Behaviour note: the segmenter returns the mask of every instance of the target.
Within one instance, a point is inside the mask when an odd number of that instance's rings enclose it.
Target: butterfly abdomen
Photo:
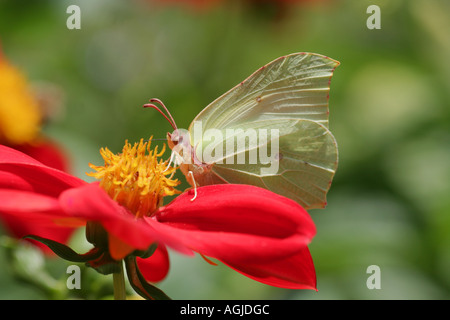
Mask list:
[[[207,164],[203,163],[201,164],[181,164],[180,169],[186,177],[188,182],[192,187],[197,186],[204,186],[214,184],[223,184],[228,183],[216,175],[212,170],[213,164]],[[192,175],[189,174],[189,171],[191,171]],[[195,181],[192,180],[192,176]]]

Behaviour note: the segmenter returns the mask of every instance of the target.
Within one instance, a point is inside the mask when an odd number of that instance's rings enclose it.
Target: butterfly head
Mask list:
[[[190,150],[191,147],[190,142],[190,136],[189,132],[183,129],[176,129],[171,133],[167,133],[167,139],[169,147],[173,150],[176,148],[178,152],[178,153],[183,154]]]
[[[167,133],[166,137],[167,139],[168,145],[172,151],[168,166],[166,170],[169,168],[172,163],[176,166],[178,165],[188,181],[188,183],[196,188],[195,175],[204,172],[203,164],[196,158],[194,149],[191,145],[190,132],[184,129],[178,129],[174,120],[168,109],[161,100],[154,98],[150,99],[150,103],[144,105],[143,108],[152,108],[156,110],[167,120],[174,130],[172,133]],[[160,109],[163,108],[167,115]]]
[[[167,133],[167,140],[168,144],[172,151],[172,155],[171,156],[176,164],[182,164],[186,165],[191,164],[192,156],[192,148],[190,142],[190,135],[188,131],[183,129],[176,129],[171,133]]]

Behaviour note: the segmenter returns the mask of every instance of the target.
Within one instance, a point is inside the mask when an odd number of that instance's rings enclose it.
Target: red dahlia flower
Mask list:
[[[316,289],[316,280],[314,267],[307,245],[315,234],[315,227],[308,213],[296,202],[260,188],[244,185],[216,185],[197,188],[197,196],[193,202],[193,190],[184,192],[167,205],[162,206],[163,196],[177,194],[176,186],[180,182],[172,179],[175,168],[167,168],[167,163],[157,159],[162,155],[141,140],[139,144],[131,145],[126,143],[121,154],[115,155],[105,148],[101,150],[106,165],[101,167],[91,166],[98,172],[90,174],[102,180],[98,183],[87,183],[66,173],[49,167],[15,150],[0,145],[0,215],[17,217],[27,221],[33,221],[33,229],[27,230],[32,234],[31,238],[41,241],[62,257],[72,261],[85,262],[102,273],[119,273],[124,259],[129,281],[138,293],[147,298],[168,298],[160,290],[147,283],[162,280],[168,272],[169,262],[166,246],[186,255],[200,254],[220,261],[246,276],[263,283],[279,287],[297,289]],[[81,226],[86,224],[86,238],[94,246],[87,254],[78,254],[59,242],[55,234],[47,228]]]

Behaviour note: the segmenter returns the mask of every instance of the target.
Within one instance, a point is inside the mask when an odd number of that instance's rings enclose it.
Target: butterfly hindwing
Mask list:
[[[212,167],[212,173],[220,180],[230,183],[250,184],[264,188],[292,199],[296,201],[307,209],[322,208],[326,205],[326,196],[332,179],[337,168],[338,156],[336,141],[330,131],[321,124],[308,120],[287,119],[276,123],[272,123],[271,130],[278,129],[279,133],[278,141],[269,139],[266,144],[258,144],[257,152],[251,155],[254,150],[247,142],[248,149],[234,152],[226,158],[217,161]],[[261,152],[264,152],[264,160],[268,154],[272,157],[271,162],[261,161]],[[245,162],[237,161],[239,156],[245,159]],[[258,161],[250,161],[256,157]]]

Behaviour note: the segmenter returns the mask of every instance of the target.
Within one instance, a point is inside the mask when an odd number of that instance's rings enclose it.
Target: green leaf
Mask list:
[[[145,259],[149,258],[154,253],[158,246],[159,245],[155,242],[146,250],[136,250],[134,251],[134,255],[139,257]]]
[[[44,244],[50,248],[55,254],[64,259],[73,262],[85,262],[99,258],[103,252],[95,248],[85,254],[79,254],[73,250],[69,247],[61,243],[48,239],[33,235],[29,235],[24,237],[25,238],[32,239],[40,242]]]
[[[0,239],[0,245],[6,249],[7,264],[11,269],[11,275],[22,282],[25,282],[28,286],[37,288],[46,294],[47,299],[65,299],[67,292],[67,288],[64,281],[58,280],[54,278],[47,268],[47,262],[43,253],[40,249],[28,242],[15,239],[5,236]],[[8,272],[2,266],[2,273]]]
[[[147,282],[143,276],[140,272],[136,262],[136,257],[130,255],[125,258],[125,264],[129,281],[134,290],[140,295],[146,299],[151,300],[171,300],[171,298],[166,295],[163,291]]]
[[[118,263],[119,262],[111,262],[109,263],[105,263],[100,265],[96,265],[94,266],[88,263],[85,265],[92,268],[101,274],[106,275],[113,274],[111,273],[116,273],[120,272],[120,267]]]

